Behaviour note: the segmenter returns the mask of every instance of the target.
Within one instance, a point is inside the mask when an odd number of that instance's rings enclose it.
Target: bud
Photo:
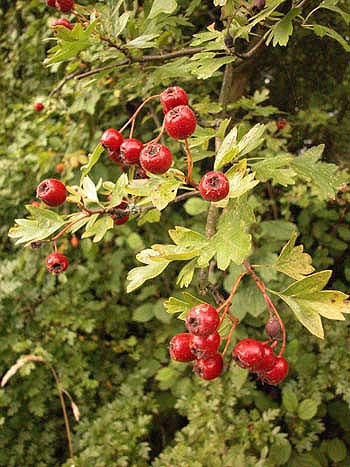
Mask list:
[[[229,49],[233,48],[234,44],[234,42],[232,36],[229,34],[227,34],[224,39],[225,46]]]
[[[283,335],[281,327],[279,322],[275,316],[271,317],[270,318],[266,324],[265,329],[265,330],[267,334],[271,339],[282,340],[282,335]]]
[[[37,249],[41,247],[42,243],[41,241],[34,241],[30,243],[30,247],[33,249]]]

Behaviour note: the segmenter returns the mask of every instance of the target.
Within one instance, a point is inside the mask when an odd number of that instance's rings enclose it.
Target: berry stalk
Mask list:
[[[126,129],[128,125],[134,121],[139,113],[146,104],[150,101],[156,98],[159,98],[159,95],[153,95],[144,100],[143,103],[138,107],[134,113],[126,123],[120,130],[120,132],[121,132]]]
[[[284,352],[286,344],[286,333],[284,324],[275,306],[269,296],[267,295],[265,286],[261,279],[257,276],[255,272],[250,263],[246,260],[244,260],[243,263],[249,274],[251,275],[262,294],[269,311],[273,313],[278,321],[282,331],[282,343],[280,351],[278,356],[281,357]]]

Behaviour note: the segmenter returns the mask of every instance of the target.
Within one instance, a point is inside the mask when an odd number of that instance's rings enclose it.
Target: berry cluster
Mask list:
[[[237,365],[248,370],[253,373],[256,373],[259,379],[266,383],[273,385],[279,384],[287,376],[288,370],[288,364],[285,358],[281,356],[277,357],[274,352],[272,347],[266,343],[255,340],[256,339],[246,338],[237,343],[233,349],[232,356]]]
[[[189,332],[176,335],[171,339],[169,347],[170,357],[174,360],[180,362],[185,362],[194,361],[193,370],[196,375],[205,380],[210,380],[214,379],[220,375],[223,369],[223,360],[222,356],[218,351],[221,340],[219,333],[217,331],[220,322],[219,313],[215,308],[208,304],[200,304],[193,307],[188,314],[186,320],[186,326]]]
[[[187,362],[194,361],[193,370],[196,375],[205,380],[211,380],[221,375],[224,366],[223,358],[227,349],[232,332],[227,337],[228,342],[223,353],[218,352],[221,340],[218,330],[224,316],[220,319],[219,313],[221,306],[217,309],[208,304],[200,304],[193,307],[189,312],[186,318],[186,327],[189,332],[177,334],[171,339],[169,347],[170,358],[178,362]],[[288,373],[288,363],[282,355],[278,356],[273,352],[282,331],[278,321],[275,317],[271,317],[266,325],[266,329],[272,341],[272,345],[249,338],[243,339],[236,344],[232,352],[232,357],[238,366],[257,374],[258,379],[267,384],[276,385],[282,382]],[[233,330],[238,323],[234,323]]]

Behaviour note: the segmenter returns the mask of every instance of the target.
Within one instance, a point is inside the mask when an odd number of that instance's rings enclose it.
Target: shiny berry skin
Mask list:
[[[167,147],[157,143],[153,143],[145,146],[142,150],[140,156],[140,163],[142,168],[147,171],[154,174],[162,174],[166,172],[171,166],[173,157],[170,151]]]
[[[75,236],[74,236],[70,239],[70,243],[73,248],[77,248],[79,245],[79,238]]]
[[[56,166],[56,171],[57,173],[61,173],[63,172],[65,167],[64,164],[65,163],[58,163]]]
[[[223,360],[220,354],[217,353],[212,355],[207,358],[203,358],[197,359],[193,366],[193,370],[196,375],[201,378],[205,380],[210,380],[214,379],[219,376],[222,372],[223,368]]]
[[[53,207],[58,206],[64,203],[66,199],[67,195],[67,191],[65,185],[59,180],[53,178],[44,180],[38,185],[36,193],[37,198],[44,202],[47,205]]]
[[[173,86],[168,88],[160,94],[160,101],[162,105],[164,114],[165,114],[175,107],[182,105],[188,105],[188,98],[187,94],[181,87],[177,86]]]
[[[34,106],[35,111],[40,112],[44,109],[44,105],[40,102],[36,102],[35,101]]]
[[[56,0],[46,0],[46,4],[47,6],[55,8],[56,6]]]
[[[264,371],[264,372],[269,370],[275,365],[277,361],[277,357],[274,352],[272,348],[267,344],[263,343],[264,348],[264,352],[263,359],[261,363],[261,365],[259,365],[260,370],[258,371]]]
[[[180,362],[187,362],[191,361],[195,359],[195,355],[191,351],[189,346],[191,338],[191,334],[187,333],[181,333],[174,336],[171,340],[169,346],[169,351],[171,359]]]
[[[228,194],[230,189],[230,185],[228,180],[226,176],[221,172],[214,171],[210,171],[205,174],[201,179],[198,188],[203,199],[210,201],[219,201],[225,198]]]
[[[273,316],[268,320],[268,321],[265,326],[265,330],[267,334],[271,339],[282,340],[283,333],[279,322],[277,318]]]
[[[65,18],[61,18],[61,19],[56,20],[52,23],[52,27],[54,28],[57,26],[61,26],[66,28],[70,30],[74,29],[73,28],[73,26],[70,22],[70,21]]]
[[[209,304],[204,303],[196,305],[191,309],[187,315],[186,320],[186,326],[189,332],[197,336],[208,336],[214,333],[218,327],[220,319],[217,310]]]
[[[190,348],[193,354],[198,358],[206,358],[213,354],[217,353],[218,349],[220,345],[220,334],[216,331],[208,336],[199,336],[193,335],[190,344]]]
[[[276,126],[278,130],[282,130],[287,124],[287,123],[286,119],[282,118],[281,118],[276,121]]]
[[[46,267],[49,272],[55,274],[59,274],[63,272],[68,268],[69,262],[67,257],[61,253],[55,252],[57,253],[52,253],[47,256],[46,259]]]
[[[111,161],[120,166],[122,166],[124,165],[122,160],[120,156],[120,152],[119,150],[113,151],[108,150],[108,156]]]
[[[165,118],[165,128],[169,136],[175,139],[185,139],[192,135],[195,130],[196,126],[196,119],[195,115],[188,105],[181,105],[172,109],[166,113]]]
[[[60,11],[64,13],[68,13],[69,12],[73,9],[74,3],[74,1],[72,0],[56,0],[55,5],[56,8]]]
[[[100,143],[106,148],[112,151],[118,151],[123,141],[123,139],[122,135],[119,131],[112,128],[108,128],[102,135],[100,139]]]
[[[261,373],[260,378],[265,382],[272,385],[277,385],[284,380],[288,373],[289,366],[287,360],[283,357],[277,357],[275,365],[269,370]]]
[[[238,366],[249,370],[253,372],[258,371],[264,369],[264,361],[265,349],[263,343],[250,338],[246,338],[237,343],[234,348],[232,354],[233,358],[236,362]]]
[[[114,221],[114,225],[121,225],[125,223],[129,220],[129,216],[130,215],[126,214],[125,215],[118,213],[114,214],[111,214],[111,218],[112,217]],[[126,202],[122,202],[122,203],[115,207],[115,209],[119,209],[123,210],[127,209],[128,205]]]
[[[132,138],[124,140],[120,147],[120,157],[122,161],[123,161],[125,165],[138,165],[140,160],[140,154],[143,147],[143,143],[135,138]]]

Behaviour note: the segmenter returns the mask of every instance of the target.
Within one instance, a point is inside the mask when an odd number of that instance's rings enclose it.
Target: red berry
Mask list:
[[[69,12],[73,9],[74,3],[74,1],[72,0],[56,0],[55,5],[56,8],[60,11],[64,13],[68,13]]]
[[[111,161],[120,166],[122,166],[124,165],[122,160],[120,156],[120,152],[119,149],[115,151],[108,151],[108,156]]]
[[[55,8],[56,6],[56,0],[46,0],[46,4],[47,6]]]
[[[65,202],[67,195],[67,191],[65,185],[59,180],[52,178],[41,181],[37,188],[36,196],[47,205],[52,207],[60,205]]]
[[[200,336],[208,336],[214,333],[218,327],[220,319],[217,310],[209,304],[203,303],[195,306],[190,310],[186,318],[186,326],[189,332],[195,335]]]
[[[156,174],[162,174],[166,172],[170,167],[172,163],[172,155],[170,151],[167,147],[157,143],[153,143],[145,146],[142,150],[140,156],[140,163],[143,169],[151,173]]]
[[[282,340],[283,333],[279,322],[277,318],[273,316],[268,320],[268,321],[265,326],[265,330],[267,334],[271,339]]]
[[[143,143],[137,139],[131,138],[123,141],[120,147],[120,156],[122,161],[127,165],[135,165],[139,164],[141,150],[143,149]]]
[[[77,248],[79,245],[79,241],[78,237],[74,236],[70,239],[71,246],[74,248]]]
[[[197,358],[206,358],[211,355],[216,353],[219,347],[220,343],[220,334],[216,331],[208,336],[199,336],[193,335],[190,344],[190,348],[193,354],[195,354]]]
[[[160,94],[160,101],[163,107],[163,111],[165,114],[170,110],[180,105],[188,105],[188,97],[185,91],[181,87],[177,86],[173,86],[168,88]]]
[[[267,344],[263,343],[264,348],[264,352],[263,359],[261,363],[261,367],[259,366],[261,369],[258,371],[267,371],[271,369],[276,363],[277,362],[277,358],[272,348]]]
[[[65,18],[61,18],[61,19],[56,20],[52,23],[52,27],[55,28],[57,26],[61,26],[71,30],[73,29],[73,25],[70,22],[70,21]]]
[[[281,118],[276,121],[276,126],[278,130],[282,130],[287,124],[287,123],[286,119],[282,118]]]
[[[276,385],[280,383],[280,382],[284,380],[288,373],[288,368],[289,368],[287,360],[283,357],[278,357],[274,366],[269,370],[262,373],[261,372],[260,378],[265,382],[272,385]]]
[[[264,361],[265,351],[264,344],[254,339],[246,338],[237,343],[233,350],[232,355],[238,366],[242,368],[248,369],[253,372],[258,371],[264,369]]]
[[[127,214],[124,215],[120,213],[114,213],[110,215],[112,217],[114,221],[114,225],[121,225],[127,222],[129,218],[129,215]],[[128,205],[126,202],[122,202],[122,203],[115,207],[115,209],[119,209],[123,210],[127,209]]]
[[[35,111],[39,112],[43,110],[44,109],[44,105],[40,102],[36,102],[35,101],[34,106]]]
[[[63,272],[68,268],[69,262],[67,257],[61,253],[55,252],[57,253],[52,253],[47,256],[46,259],[46,267],[49,272],[54,274],[58,274]]]
[[[37,201],[34,200],[30,202],[31,205],[36,207],[40,207],[40,203]]]
[[[196,119],[195,115],[188,105],[180,105],[170,110],[165,116],[165,128],[169,136],[175,139],[185,139],[189,137],[194,131],[196,127]]]
[[[171,359],[180,362],[186,362],[191,361],[195,359],[195,355],[191,351],[189,346],[191,338],[191,334],[187,333],[181,333],[176,335],[171,339],[169,347],[169,351]]]
[[[219,201],[225,198],[228,194],[230,189],[230,185],[228,180],[226,176],[221,172],[214,171],[210,171],[205,174],[201,179],[198,187],[201,195],[205,200],[210,201]]]
[[[108,128],[102,135],[100,141],[103,146],[108,149],[112,151],[118,151],[123,141],[123,139],[122,135],[119,131],[112,128]]]
[[[63,172],[65,167],[64,164],[65,163],[58,163],[56,166],[56,171],[57,173],[61,173]]]
[[[222,371],[223,367],[223,360],[221,355],[217,353],[217,354],[212,355],[207,358],[203,358],[199,359],[194,363],[193,370],[196,375],[205,380],[210,380],[214,379],[220,375]]]

